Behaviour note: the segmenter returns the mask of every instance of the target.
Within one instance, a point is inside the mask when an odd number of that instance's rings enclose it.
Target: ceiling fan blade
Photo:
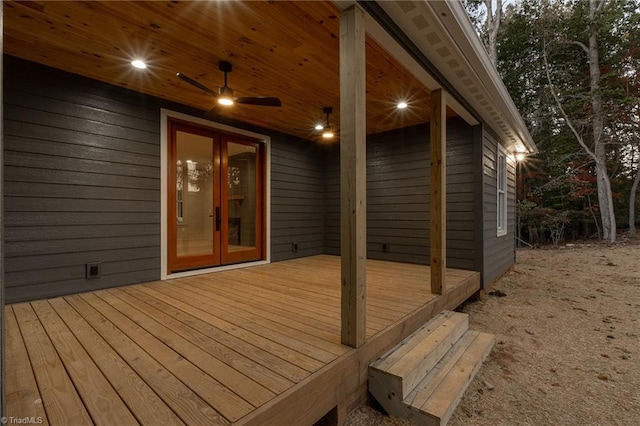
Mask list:
[[[178,72],[176,75],[177,77],[186,82],[215,97],[219,96],[218,95],[217,93],[193,79],[183,74]]]
[[[281,107],[282,104],[279,98],[275,97],[240,97],[235,99],[235,103],[255,105],[260,106],[264,106]]]

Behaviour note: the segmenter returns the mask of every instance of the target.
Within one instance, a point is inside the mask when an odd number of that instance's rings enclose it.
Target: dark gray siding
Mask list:
[[[483,223],[484,231],[483,248],[484,258],[483,285],[487,286],[509,269],[515,262],[514,230],[515,222],[515,165],[511,156],[507,155],[507,235],[497,237],[497,179],[496,170],[498,145],[496,138],[485,128],[483,135],[484,144],[483,155]]]
[[[4,256],[4,199],[4,195],[3,190],[4,186],[3,145],[4,147],[3,102],[4,89],[0,91],[0,323],[2,326],[0,329],[0,416],[4,416],[5,384],[5,361],[4,354],[5,340],[4,336],[5,332],[5,318],[4,314],[5,298]],[[4,81],[3,78],[3,61],[0,57],[0,80]],[[0,19],[3,19],[3,12],[4,4],[0,6]],[[3,35],[0,33],[0,46],[3,46]]]
[[[160,275],[160,221],[159,106],[140,95],[6,57],[4,83],[5,247],[7,302],[23,300],[157,279]],[[102,277],[90,280],[85,279],[86,262],[101,262]]]
[[[25,300],[159,279],[160,275],[160,107],[164,107],[196,116],[203,113],[144,95],[16,59],[6,57],[5,94],[5,159],[6,291],[8,301]],[[418,263],[429,263],[429,126],[418,126],[369,137],[367,150],[368,254],[371,258]],[[324,253],[339,254],[339,160],[338,145],[326,150],[316,144],[226,120],[229,125],[271,135],[271,245],[273,261]],[[474,233],[474,206],[480,206],[478,187],[474,185],[474,173],[480,173],[479,147],[474,147],[474,129],[459,120],[451,120],[448,124],[447,212],[448,266],[482,270],[478,257],[484,248]],[[84,279],[87,262],[101,262],[102,278],[91,280]],[[389,243],[389,253],[382,252],[382,243]],[[510,192],[510,212],[513,208],[513,196]],[[298,251],[292,251],[292,243],[297,243]]]
[[[370,136],[367,142],[367,220],[368,258],[428,264],[429,260],[430,159],[429,126],[417,126],[396,131]],[[460,120],[449,120],[447,127],[447,262],[450,267],[479,270],[480,266],[476,257],[474,230],[475,195],[474,190],[474,158],[473,129]],[[325,171],[327,184],[326,197],[326,252],[332,254],[339,254],[339,151],[335,148],[328,158]],[[383,243],[389,244],[389,253],[382,252]]]
[[[324,250],[326,254],[335,255],[340,255],[340,161],[339,144],[329,148],[325,154],[324,161],[324,175],[325,185],[324,208],[325,213],[324,222],[325,233],[324,242]]]
[[[202,117],[201,112],[154,98],[6,56],[6,72],[4,82],[5,129],[6,279],[7,301],[12,302],[160,279],[160,107]],[[313,143],[226,120],[226,124],[272,136],[272,260],[280,260],[322,253],[324,248],[323,155]],[[102,262],[102,278],[85,280],[85,267],[87,262]],[[291,242],[298,242],[298,252],[292,252]]]
[[[312,142],[290,138],[280,137],[272,140],[271,164],[271,224],[272,260],[275,261],[320,254],[324,253],[324,192],[323,155],[319,146]],[[293,252],[292,245],[295,241],[298,246],[297,252]]]

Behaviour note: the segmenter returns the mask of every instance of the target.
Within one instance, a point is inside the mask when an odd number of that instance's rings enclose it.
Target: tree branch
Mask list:
[[[543,60],[545,68],[545,72],[547,80],[549,84],[550,90],[555,101],[566,123],[575,136],[579,143],[590,157],[598,164],[598,159],[594,153],[589,148],[584,141],[584,140],[573,125],[570,119],[564,109],[559,99],[552,81],[551,79],[548,62],[546,48],[546,42],[544,42],[543,49]]]
[[[589,50],[587,46],[583,43],[579,41],[569,41],[569,43],[574,44],[582,48],[585,52],[585,53],[589,54]]]
[[[601,11],[606,3],[606,0],[600,0],[595,9],[596,13]]]

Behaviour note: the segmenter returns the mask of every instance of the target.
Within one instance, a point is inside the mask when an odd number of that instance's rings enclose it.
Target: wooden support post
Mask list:
[[[341,208],[341,338],[342,344],[358,348],[365,343],[366,336],[366,117],[365,112],[366,98],[365,25],[363,11],[355,4],[342,12],[340,19],[340,154]]]
[[[430,148],[431,183],[430,206],[430,245],[431,289],[432,294],[446,294],[446,97],[443,89],[438,89],[431,92]]]

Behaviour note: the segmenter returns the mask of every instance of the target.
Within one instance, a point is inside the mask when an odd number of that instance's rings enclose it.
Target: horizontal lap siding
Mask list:
[[[158,279],[160,275],[160,107],[198,115],[197,111],[105,84],[11,58],[6,58],[5,87],[5,167],[6,283],[9,301],[32,299]],[[429,161],[428,126],[419,126],[370,137],[367,150],[368,228],[368,255],[373,258],[428,264],[429,228]],[[339,254],[339,150],[337,145],[330,148],[278,134],[271,134],[271,260],[276,261],[323,253]],[[460,120],[451,120],[448,126],[447,210],[448,216],[448,260],[451,267],[478,269],[474,261],[474,209],[472,129]],[[102,262],[102,278],[85,280],[85,265],[89,262]],[[390,243],[390,253],[382,253],[382,242]],[[297,253],[292,250],[293,242],[298,244]],[[265,130],[248,128],[261,133]]]
[[[160,164],[159,105],[147,97],[68,74],[38,67],[6,57],[4,92],[5,230],[5,262],[7,297],[9,302],[158,279],[160,275]],[[89,262],[102,262],[100,279],[85,280],[85,265]]]
[[[484,217],[483,221],[484,231],[483,247],[484,259],[484,265],[483,282],[484,286],[488,286],[510,268],[514,265],[515,259],[514,233],[515,221],[515,166],[513,158],[507,154],[507,235],[497,237],[497,179],[496,170],[498,145],[495,137],[485,130],[483,136],[484,145],[483,154],[483,204]]]
[[[324,245],[325,245],[325,254],[340,255],[340,169],[339,146],[336,145],[326,152],[324,164],[325,188],[324,207],[325,215],[324,219],[325,231]]]
[[[429,214],[429,183],[430,179],[429,162],[428,126],[420,126],[400,131],[370,136],[367,141],[367,245],[369,258],[418,263],[428,263],[429,234],[428,230]],[[389,243],[389,253],[382,252],[382,243]]]
[[[26,300],[160,279],[160,108],[164,107],[196,116],[202,113],[192,109],[6,56],[4,94],[5,116],[5,169],[6,281],[8,301]],[[323,154],[317,144],[278,134],[271,134],[271,248],[273,261],[324,253],[324,185]],[[85,265],[90,262],[102,262],[102,278],[85,280]],[[269,135],[265,130],[226,120],[225,124]],[[291,243],[298,242],[298,251],[293,253]]]
[[[272,139],[271,160],[271,257],[273,261],[278,261],[307,256],[322,254],[324,250],[324,188],[322,154],[321,150],[316,143],[292,138],[276,137]],[[298,249],[295,253],[291,247],[294,242],[298,244]]]
[[[367,240],[368,258],[429,264],[430,159],[429,126],[417,126],[411,128],[370,136],[367,142]],[[450,120],[447,127],[447,260],[450,267],[476,270],[474,238],[474,163],[472,129],[460,120]],[[327,158],[325,171],[327,184],[326,201],[326,253],[338,255],[340,250],[339,173],[339,149],[334,149]],[[382,251],[382,243],[389,243],[389,253]]]

